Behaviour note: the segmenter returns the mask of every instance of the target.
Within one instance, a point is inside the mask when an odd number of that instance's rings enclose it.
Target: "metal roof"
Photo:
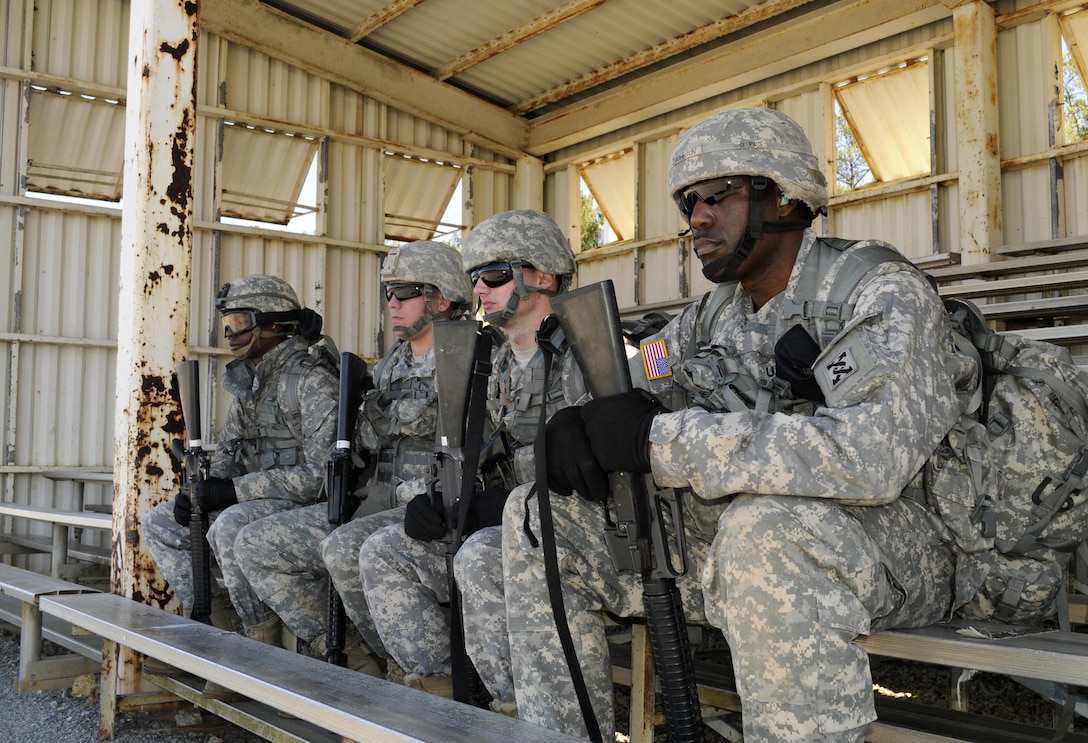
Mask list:
[[[958,0],[672,0],[668,3],[636,0],[204,0],[201,21],[214,32],[332,76],[367,95],[444,126],[495,150],[544,156],[562,148],[667,113],[766,76],[795,69],[830,53],[851,49],[895,32],[949,17]]]

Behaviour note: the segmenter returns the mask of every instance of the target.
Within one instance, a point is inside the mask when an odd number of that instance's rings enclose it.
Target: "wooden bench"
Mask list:
[[[112,530],[112,515],[107,513],[59,510],[28,505],[8,503],[0,503],[0,515],[49,523],[53,526],[50,540],[4,532],[2,539],[12,545],[23,548],[23,551],[48,552],[51,556],[51,576],[64,579],[69,557],[100,564],[110,564],[110,554],[108,549],[85,545],[78,539],[70,539],[70,529],[94,529],[108,532]]]
[[[485,710],[438,697],[273,647],[110,593],[42,597],[41,610],[104,638],[103,655],[113,652],[110,643],[117,643],[240,693],[264,707],[265,716],[250,715],[251,731],[268,738],[271,724],[276,725],[275,740],[311,740],[304,736],[283,737],[282,729],[304,722],[350,741],[428,741],[434,743],[508,743],[513,740],[546,743],[574,743],[575,738]],[[102,728],[112,730],[116,698],[107,672],[102,673]],[[232,705],[205,698],[193,689],[192,700],[218,715]],[[269,723],[268,708],[285,711],[300,719]],[[168,688],[183,692],[175,679],[149,677]]]
[[[20,692],[69,687],[77,676],[98,672],[101,664],[101,644],[91,637],[73,635],[69,626],[58,626],[59,622],[45,623],[40,610],[41,597],[93,592],[94,589],[63,581],[49,576],[0,563],[0,619],[20,629],[20,655],[17,688]],[[42,639],[47,639],[68,649],[73,653],[42,658]]]
[[[888,630],[857,639],[869,654],[962,669],[982,671],[1075,686],[1088,684],[1088,633],[1036,630],[991,623],[957,621],[916,629]],[[886,743],[912,743],[920,741],[978,743],[1048,741],[1056,732],[970,714],[953,703],[951,711],[877,698],[878,721],[871,725],[867,741]],[[613,650],[614,679],[618,684],[631,686],[631,743],[651,743],[655,725],[662,723],[654,714],[654,681],[645,624],[635,623],[629,651],[621,646]],[[730,669],[714,663],[696,661],[696,675],[705,718],[727,711],[737,712],[741,709]],[[1071,616],[1074,622],[1088,621],[1088,604],[1083,596],[1071,600]],[[1088,736],[1067,734],[1065,741],[1088,742]],[[965,699],[962,688],[956,686],[956,699]],[[975,631],[970,635],[959,633],[970,628]]]

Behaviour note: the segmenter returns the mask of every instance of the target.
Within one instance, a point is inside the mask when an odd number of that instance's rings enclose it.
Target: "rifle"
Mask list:
[[[180,458],[184,465],[186,485],[190,496],[190,532],[192,572],[194,599],[191,618],[206,624],[211,624],[211,566],[210,547],[207,541],[208,514],[201,510],[197,496],[198,485],[208,479],[209,459],[203,448],[201,434],[199,365],[197,360],[187,360],[179,363],[175,368],[182,414],[186,432],[186,442]]]
[[[454,699],[473,705],[477,684],[476,672],[466,653],[460,593],[454,576],[454,557],[462,542],[466,516],[474,490],[481,451],[486,404],[486,384],[491,372],[491,336],[483,331],[479,321],[434,321],[435,381],[438,405],[436,433],[437,463],[443,508],[447,524],[446,545],[446,566],[451,608],[450,640]],[[432,500],[438,494],[431,488]]]
[[[349,352],[342,352],[340,356],[339,373],[337,436],[335,447],[327,463],[326,478],[328,521],[333,529],[350,521],[359,500],[353,495],[354,481],[354,465],[351,446],[359,409],[367,386],[367,365],[363,359]],[[326,661],[341,666],[347,666],[347,657],[344,652],[347,618],[342,600],[330,577],[327,588]]]
[[[641,577],[645,610],[657,676],[660,683],[670,742],[703,741],[701,716],[688,635],[676,578],[687,572],[686,551],[679,491],[658,489],[651,476],[625,472],[609,473],[612,498],[616,507],[616,521],[612,523],[606,512],[606,535],[613,560],[620,570],[636,570]],[[595,398],[619,394],[633,389],[613,285],[607,280],[552,297],[551,306],[586,381],[588,389]],[[666,530],[667,511],[676,535],[673,543]]]

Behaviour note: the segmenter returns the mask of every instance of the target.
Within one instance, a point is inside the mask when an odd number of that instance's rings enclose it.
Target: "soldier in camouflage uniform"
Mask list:
[[[238,534],[236,548],[244,574],[261,597],[315,657],[326,657],[327,583],[330,571],[348,615],[368,648],[382,652],[358,579],[357,555],[362,539],[378,526],[403,520],[403,510],[397,510],[396,492],[406,480],[415,483],[408,490],[413,493],[429,475],[434,456],[436,411],[434,385],[433,321],[460,317],[471,308],[471,290],[461,269],[459,252],[448,244],[420,241],[391,249],[382,264],[381,274],[393,328],[399,342],[374,369],[375,387],[363,398],[355,436],[355,450],[368,450],[377,462],[374,477],[359,494],[363,500],[352,521],[332,531],[326,502],[274,516],[249,525]],[[382,675],[381,667],[369,650],[349,641],[346,648],[349,667],[373,675]]]
[[[492,433],[504,431],[512,445],[515,482],[534,480],[533,442],[537,436],[542,404],[549,414],[581,400],[586,388],[569,352],[556,359],[545,390],[544,355],[537,346],[536,331],[551,312],[550,297],[568,288],[576,264],[568,242],[552,219],[539,211],[518,210],[495,215],[478,225],[465,240],[461,260],[489,322],[502,328],[508,340],[495,352],[487,396]],[[368,602],[386,650],[406,671],[405,684],[452,698],[450,628],[441,606],[449,602],[445,557],[445,520],[424,493],[409,502],[403,523],[382,529],[366,540],[359,554],[359,565]],[[455,575],[462,594],[466,650],[493,699],[493,710],[516,715],[506,627],[501,568],[501,510],[512,482],[504,487],[477,491],[471,502],[466,531],[472,533],[456,552]]]
[[[851,298],[853,318],[844,328],[808,315],[829,306],[828,290],[851,251],[876,241],[849,243],[820,240],[808,227],[827,201],[825,182],[810,145],[798,124],[770,109],[740,109],[712,116],[680,137],[672,156],[669,187],[691,227],[694,249],[708,279],[720,285],[704,302],[689,307],[641,348],[663,352],[666,362],[650,366],[659,401],[632,393],[593,400],[547,435],[583,441],[588,457],[547,461],[553,483],[575,476],[603,485],[604,471],[650,472],[660,486],[692,489],[684,501],[689,571],[680,583],[686,617],[722,628],[730,646],[742,705],[745,742],[860,742],[875,713],[867,655],[854,638],[879,629],[930,624],[949,614],[952,598],[954,557],[922,506],[902,494],[965,406],[974,384],[974,363],[956,353],[942,302],[910,265],[887,263],[861,280]],[[587,735],[551,616],[540,550],[526,537],[524,497],[516,490],[503,517],[504,568],[518,707],[523,719],[573,734]],[[582,498],[553,498],[566,610],[604,740],[613,739],[612,681],[600,610],[627,617],[642,614],[637,576],[616,571],[603,540],[599,509]],[[798,286],[812,282],[818,296],[798,296]],[[535,509],[529,508],[529,527],[538,529]]]
[[[320,337],[321,318],[316,312],[301,307],[292,286],[276,276],[250,275],[224,285],[216,301],[234,360],[226,367],[221,384],[233,397],[210,464],[210,475],[195,494],[202,512],[210,513],[213,519],[207,537],[233,604],[248,636],[278,645],[278,619],[260,600],[240,570],[233,547],[238,530],[252,521],[314,502],[320,495],[327,453],[335,441],[338,380],[330,362],[308,351],[312,341]],[[141,532],[160,570],[181,601],[187,615],[194,602],[189,527],[190,493],[182,490],[173,502],[161,504],[144,515]]]

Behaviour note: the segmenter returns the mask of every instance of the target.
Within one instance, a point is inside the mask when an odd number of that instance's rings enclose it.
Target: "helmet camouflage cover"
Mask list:
[[[675,200],[683,189],[704,181],[735,175],[763,176],[777,183],[785,198],[801,200],[815,213],[827,204],[827,184],[809,140],[800,126],[786,115],[769,108],[745,108],[725,111],[698,123],[679,138],[673,152],[669,173],[669,190]]]
[[[215,302],[216,309],[222,313],[235,310],[251,310],[258,313],[273,313],[297,311],[301,309],[296,293],[286,281],[276,276],[260,274],[253,274],[232,281],[223,285]]]
[[[430,241],[419,241],[392,248],[387,254],[381,266],[381,282],[397,281],[412,283],[430,284],[439,290],[446,299],[463,307],[469,306],[472,301],[472,288],[462,266],[460,252],[453,246],[445,243]]]
[[[468,234],[462,247],[462,265],[465,272],[488,263],[517,261],[530,265],[540,271],[558,276],[569,276],[575,272],[575,258],[567,239],[553,219],[546,213],[534,210],[515,210],[497,214],[483,221]]]

